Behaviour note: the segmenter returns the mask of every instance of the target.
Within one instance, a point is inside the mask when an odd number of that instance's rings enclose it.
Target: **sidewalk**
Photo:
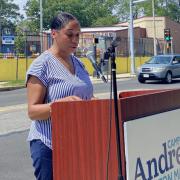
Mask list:
[[[134,78],[135,76],[136,75],[132,75],[129,73],[125,73],[121,74],[117,74],[116,77],[117,80],[127,78]],[[90,78],[93,84],[100,83],[102,82],[101,78],[94,77],[90,76]],[[111,78],[109,74],[108,76],[108,81],[110,81],[110,77]],[[106,79],[107,77],[107,75],[103,75],[105,76]]]
[[[0,91],[8,91],[16,89],[25,88],[25,85],[21,86],[23,85],[19,86],[12,86],[14,87],[8,86],[7,87],[6,82],[0,82]],[[131,73],[126,73],[122,74],[117,74],[116,76],[117,80],[123,78],[132,78],[136,76],[134,75],[129,74]],[[94,77],[90,76],[90,78],[93,84],[99,83],[103,83],[102,82],[101,78]],[[108,82],[110,79],[110,75],[108,75]],[[105,76],[106,79],[107,77],[107,75],[103,75]]]
[[[0,82],[0,91],[8,91],[16,89],[24,88],[25,86],[26,85],[14,86],[7,86],[7,82],[3,81],[4,82]]]

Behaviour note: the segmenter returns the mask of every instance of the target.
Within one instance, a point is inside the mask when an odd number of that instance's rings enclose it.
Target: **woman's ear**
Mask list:
[[[56,34],[56,30],[54,28],[53,30],[52,28],[51,33],[52,38],[54,38]]]

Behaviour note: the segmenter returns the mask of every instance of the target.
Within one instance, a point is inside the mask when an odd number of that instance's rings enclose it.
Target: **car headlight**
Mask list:
[[[161,72],[165,70],[167,68],[165,67],[155,67],[157,68],[153,68],[152,71],[155,72]]]

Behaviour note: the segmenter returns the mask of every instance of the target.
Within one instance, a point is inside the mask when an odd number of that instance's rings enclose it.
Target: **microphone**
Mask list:
[[[120,37],[117,37],[112,41],[111,46],[115,47],[119,46],[121,39]]]
[[[107,81],[103,74],[101,70],[96,63],[96,61],[94,57],[94,55],[92,51],[88,51],[86,54],[86,56],[91,62],[94,68],[100,77],[103,81],[103,82],[107,83]]]
[[[118,46],[119,46],[121,39],[120,37],[115,37],[117,38],[114,38],[110,46],[107,50],[108,54],[109,53],[115,52],[115,48]]]

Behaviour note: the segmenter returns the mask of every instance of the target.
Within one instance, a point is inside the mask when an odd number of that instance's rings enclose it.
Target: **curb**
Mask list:
[[[119,74],[121,75],[116,75],[116,78],[117,80],[122,79],[131,78],[135,78],[136,76],[137,75],[125,74]],[[91,76],[90,77],[90,78],[93,84],[94,83],[102,82],[102,79],[100,78],[95,77]],[[110,75],[109,76],[110,78]]]
[[[20,85],[22,86],[18,86],[10,87],[11,86],[7,87],[2,87],[4,86],[0,87],[0,92],[3,91],[9,91],[19,89],[26,88],[26,86],[24,85]],[[117,80],[119,79],[126,78],[132,78],[137,76],[133,75],[126,73],[128,74],[120,74],[116,76]],[[97,83],[102,81],[101,78],[97,78],[97,77],[90,76],[90,78],[92,82],[93,83]]]
[[[25,88],[27,86],[22,85],[24,86],[20,86],[8,87],[0,87],[0,91],[9,91],[19,89]]]

